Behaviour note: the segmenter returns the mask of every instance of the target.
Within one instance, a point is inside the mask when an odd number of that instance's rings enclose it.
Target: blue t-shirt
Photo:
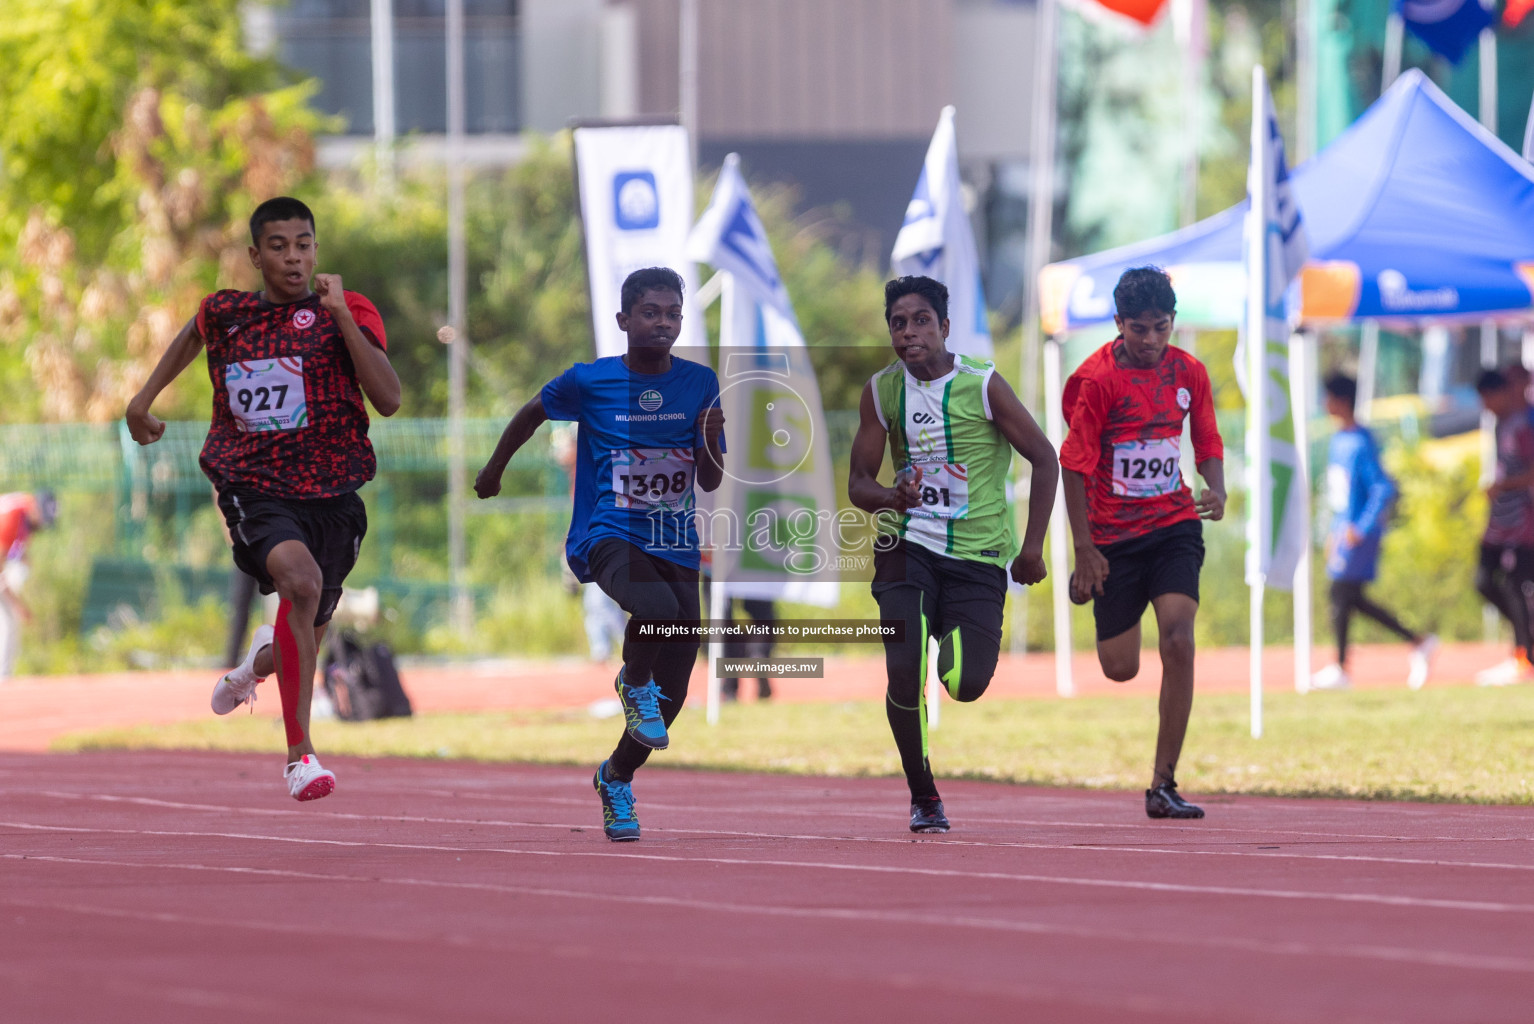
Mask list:
[[[541,401],[548,418],[578,422],[572,518],[565,548],[570,568],[582,582],[592,582],[586,559],[592,544],[604,538],[619,538],[656,556],[692,569],[700,564],[694,515],[694,450],[705,445],[696,421],[701,411],[720,402],[716,372],[707,366],[674,356],[666,374],[636,374],[616,356],[574,365],[542,388]]]
[[[1330,578],[1347,581],[1369,581],[1375,577],[1381,540],[1384,532],[1386,514],[1396,494],[1396,487],[1382,466],[1376,442],[1367,429],[1357,426],[1340,430],[1330,439],[1326,486],[1327,497],[1332,516],[1328,548],[1327,568]],[[1348,526],[1358,534],[1358,542],[1350,546],[1345,538]]]

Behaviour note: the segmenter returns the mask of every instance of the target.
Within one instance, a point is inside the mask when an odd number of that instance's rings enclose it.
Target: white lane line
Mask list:
[[[1010,842],[923,838],[921,844],[986,848],[1155,854],[1177,856],[1211,856],[1371,863],[1534,872],[1534,863],[1526,864],[1382,856],[1223,849],[1215,850],[1111,844]],[[326,817],[340,821],[389,822],[559,830],[594,830],[595,825],[587,824],[397,815],[373,815],[329,811],[242,807],[160,800],[156,798],[46,792],[41,794],[65,799],[130,804],[170,809],[271,816]],[[650,827],[650,833],[846,843],[911,845],[911,837],[882,837],[779,833],[733,830]]]
[[[1096,940],[1160,944],[1169,941],[1166,932],[1140,933],[1026,921],[943,914],[934,915],[855,908],[777,906],[652,895],[632,895],[479,882],[461,882],[405,877],[364,876],[193,863],[153,864],[80,857],[38,856],[6,853],[0,859],[147,870],[211,872],[286,879],[474,891],[498,894],[666,907],[713,912],[869,923],[948,927]],[[1178,945],[1294,956],[1341,956],[1454,968],[1534,974],[1534,960],[1507,956],[1493,956],[1375,945],[1328,946],[1305,942],[1279,942],[1235,936],[1209,937],[1177,936]]]
[[[1022,873],[929,868],[903,865],[869,865],[811,861],[629,853],[610,850],[541,850],[311,838],[232,832],[106,828],[0,821],[0,826],[26,831],[75,834],[231,839],[304,845],[561,858],[597,858],[685,864],[714,864],[757,868],[772,867],[792,869],[993,881],[1259,899],[1302,900],[1473,912],[1524,914],[1534,913],[1534,904],[1446,899],[1373,893],[1333,892],[1204,885]]]
[[[1534,842],[1534,832],[1495,836],[1431,835],[1404,836],[1397,834],[1340,832],[1274,828],[1256,825],[1245,827],[1211,825],[1206,822],[1195,824],[1117,822],[1016,818],[972,817],[967,814],[963,816],[964,824],[1009,825],[1033,827],[1068,827],[1116,830],[1141,830],[1163,833],[1176,828],[1186,834],[1211,833],[1230,833],[1264,836],[1302,836],[1326,839],[1413,842],[1432,841],[1455,842]],[[591,800],[520,793],[501,795],[442,789],[420,789],[406,786],[389,792],[431,797],[518,804],[544,803],[576,807],[590,807]],[[803,815],[803,806],[792,807],[767,804],[746,809],[713,805],[703,802],[678,804],[646,799],[643,805],[648,808],[696,813],[741,814],[782,813]],[[825,812],[826,816],[869,818],[887,821],[901,816],[897,813],[837,808]]]
[[[963,824],[1056,828],[1071,828],[1153,832],[1163,835],[1172,830],[1188,837],[1208,833],[1226,833],[1259,837],[1265,841],[1273,836],[1296,836],[1332,840],[1477,843],[1534,842],[1534,831],[1495,836],[1411,835],[1320,831],[1253,826],[1243,827],[1196,824],[1091,821],[1015,818],[973,817],[965,814]],[[404,786],[389,793],[496,803],[532,804],[536,803],[585,808],[592,806],[591,800],[523,793],[501,795],[470,792],[458,789],[430,789]],[[656,810],[737,815],[759,815],[763,813],[803,814],[803,806],[789,807],[770,804],[745,809],[697,803],[678,804],[646,799],[643,806]],[[100,794],[87,794],[49,790],[19,789],[5,791],[7,795],[130,801],[140,798]],[[824,811],[825,816],[875,819],[885,821],[900,817],[889,813],[842,808]],[[1421,817],[1425,812],[1406,811]]]

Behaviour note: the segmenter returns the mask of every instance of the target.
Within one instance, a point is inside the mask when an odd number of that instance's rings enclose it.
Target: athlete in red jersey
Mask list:
[[[214,689],[212,708],[221,715],[254,698],[255,685],[276,670],[289,752],[285,778],[294,798],[307,801],[328,795],[335,786],[334,774],[319,765],[308,731],[317,649],[367,528],[358,488],[375,474],[376,462],[369,440],[364,394],[380,414],[390,416],[400,407],[400,383],[388,360],[382,319],[367,298],[344,290],[339,274],[313,274],[317,247],[313,214],[297,199],[282,197],[263,202],[252,215],[250,259],[264,280],[261,293],[221,291],[204,298],[196,317],[179,332],[126,412],[129,429],[138,444],[151,444],[162,436],[165,425],[149,412],[154,399],[205,349],[214,391],[212,423],[199,461],[215,487],[229,529],[236,565],[257,580],[263,592],[280,595],[276,626],[258,628],[244,663],[223,677]]]
[[[1088,358],[1069,380],[1063,394],[1063,411],[1070,430],[1060,452],[1065,501],[1075,545],[1076,565],[1069,591],[1078,604],[1094,598],[1098,658],[1107,677],[1124,682],[1138,674],[1142,617],[1148,604],[1155,608],[1163,669],[1157,749],[1151,788],[1146,793],[1146,813],[1153,818],[1202,818],[1203,811],[1180,798],[1174,775],[1192,705],[1194,670],[1194,627],[1204,549],[1199,519],[1220,519],[1224,509],[1223,445],[1217,429],[1207,371],[1197,359],[1169,344],[1175,318],[1175,297],[1169,277],[1157,267],[1126,270],[1114,292],[1120,336]],[[1182,421],[1190,417],[1196,467],[1208,486],[1195,499],[1180,475]]]

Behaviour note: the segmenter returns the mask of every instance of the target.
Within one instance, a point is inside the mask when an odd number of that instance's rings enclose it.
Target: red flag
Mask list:
[[[1509,28],[1516,28],[1529,13],[1534,10],[1534,0],[1506,0],[1502,21]]]
[[[1102,7],[1131,19],[1147,27],[1154,22],[1167,0],[1096,0]],[[1509,0],[1509,10],[1513,4],[1522,3],[1528,6],[1534,6],[1534,0]]]

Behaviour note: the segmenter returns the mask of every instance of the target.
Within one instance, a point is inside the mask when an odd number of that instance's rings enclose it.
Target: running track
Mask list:
[[[620,846],[603,839],[586,769],[337,759],[338,794],[307,806],[287,799],[274,757],[151,753],[58,755],[0,754],[0,1016],[9,1021],[667,1021],[1049,1021],[1176,1022],[1529,1021],[1534,990],[1534,809],[1221,797],[1203,801],[1211,816],[1199,823],[1149,823],[1133,795],[952,782],[943,786],[955,832],[916,839],[904,830],[904,786],[895,779],[826,779],[645,770],[637,788],[645,840]]]

